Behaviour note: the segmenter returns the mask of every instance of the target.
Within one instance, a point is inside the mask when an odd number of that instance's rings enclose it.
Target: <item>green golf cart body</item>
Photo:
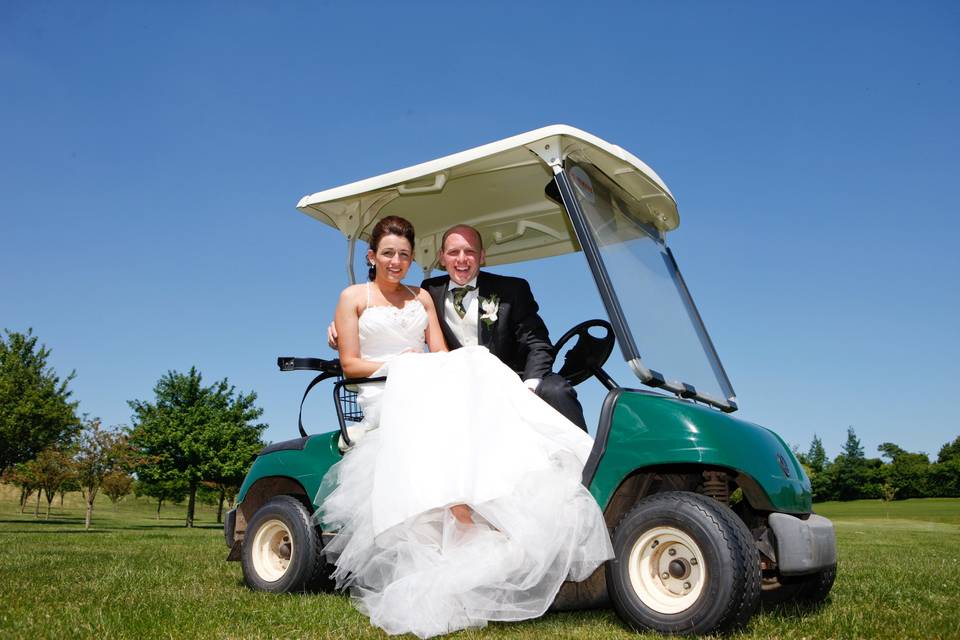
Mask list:
[[[457,222],[473,225],[482,235],[489,266],[583,252],[608,318],[594,321],[610,331],[607,350],[580,325],[559,340],[578,339],[559,372],[576,384],[593,374],[607,389],[592,451],[582,478],[604,513],[617,556],[583,583],[566,583],[553,605],[557,609],[611,605],[631,627],[671,633],[704,633],[742,628],[764,598],[793,599],[816,605],[826,600],[835,578],[836,552],[832,523],[812,513],[810,481],[787,445],[772,430],[734,418],[736,396],[665,239],[680,223],[674,198],[658,175],[631,153],[578,129],[557,124],[405,169],[303,197],[297,208],[346,236],[348,280],[354,282],[353,251],[380,217],[396,214],[410,219],[417,231],[416,254],[427,275],[434,267],[443,232]],[[246,583],[254,589],[277,592],[328,587],[321,550],[325,539],[337,532],[321,531],[313,518],[324,473],[342,457],[341,444],[351,442],[345,425],[351,416],[338,405],[339,429],[308,436],[301,423],[301,437],[265,447],[250,469],[224,527],[231,560],[242,560]],[[614,339],[626,364],[646,390],[618,384],[603,369]],[[281,370],[306,369],[321,371],[312,384],[338,375],[337,361],[279,358]],[[342,398],[354,381],[337,379],[334,393]],[[666,374],[649,367],[666,362]],[[639,345],[654,356],[641,358]]]

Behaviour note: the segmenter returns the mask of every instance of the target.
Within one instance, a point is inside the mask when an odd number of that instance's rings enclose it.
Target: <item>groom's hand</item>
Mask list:
[[[328,328],[327,332],[328,340],[328,344],[332,349],[337,350],[338,348],[338,336],[334,322],[331,322]]]

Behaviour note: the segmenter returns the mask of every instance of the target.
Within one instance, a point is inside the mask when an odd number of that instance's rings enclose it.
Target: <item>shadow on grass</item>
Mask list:
[[[774,602],[762,601],[758,613],[766,615],[772,615],[786,619],[795,620],[806,618],[819,612],[831,603],[831,598],[828,596],[826,600],[818,603],[812,603],[800,601],[788,601]]]

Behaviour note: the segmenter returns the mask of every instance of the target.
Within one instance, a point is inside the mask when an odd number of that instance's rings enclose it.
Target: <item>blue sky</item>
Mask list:
[[[309,374],[278,374],[276,355],[330,355],[323,333],[344,280],[344,243],[335,232],[294,210],[300,196],[554,123],[575,125],[632,151],[659,172],[678,200],[681,225],[669,240],[733,383],[745,419],[765,424],[804,450],[817,432],[833,457],[852,425],[871,456],[885,440],[932,455],[960,433],[954,402],[960,370],[958,234],[960,97],[960,6],[954,3],[566,2],[538,3],[36,3],[0,3],[0,328],[34,331],[53,351],[53,363],[61,374],[76,368],[75,393],[82,410],[113,424],[130,423],[127,399],[146,399],[163,372],[198,366],[209,381],[226,376],[241,390],[258,392],[271,441],[296,436],[296,407]],[[554,337],[599,307],[581,255],[560,261],[498,269],[530,278]],[[308,406],[308,421],[316,431],[333,424],[327,391],[319,390]],[[581,387],[589,417],[599,410],[600,388],[592,380]],[[614,363],[610,372],[624,383],[630,374]]]

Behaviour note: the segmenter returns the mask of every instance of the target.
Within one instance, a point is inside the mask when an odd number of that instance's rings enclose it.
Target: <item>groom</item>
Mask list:
[[[446,231],[442,239],[439,261],[448,274],[428,279],[421,284],[433,298],[446,343],[451,350],[464,346],[481,345],[518,373],[528,387],[567,418],[586,432],[587,428],[576,392],[566,379],[551,371],[556,354],[527,281],[520,278],[497,275],[479,271],[485,257],[481,238],[476,229],[467,225],[457,225]]]

